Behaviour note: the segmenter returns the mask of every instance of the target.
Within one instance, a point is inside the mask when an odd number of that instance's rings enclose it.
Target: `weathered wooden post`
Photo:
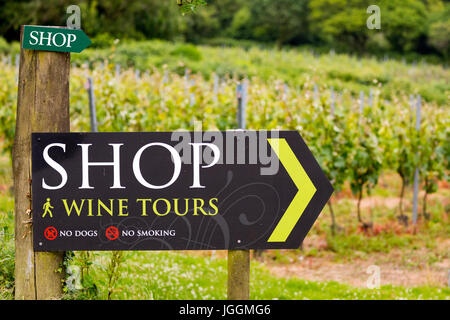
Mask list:
[[[62,295],[62,283],[64,275],[61,270],[63,258],[63,252],[33,252],[32,230],[33,226],[31,212],[32,207],[31,198],[31,132],[70,132],[69,109],[69,89],[70,53],[28,50],[21,48],[19,74],[16,131],[13,154],[14,191],[15,203],[15,299],[60,299]],[[21,26],[21,44],[25,27]]]
[[[250,250],[228,250],[228,279],[227,296],[229,300],[245,300],[249,299],[250,264]],[[238,127],[244,130],[246,125],[245,120],[245,110],[247,98],[247,82],[245,79],[242,84],[238,84],[237,89],[238,110],[237,114],[238,122]]]
[[[88,77],[87,83],[88,85],[88,89],[89,105],[90,115],[91,131],[93,132],[97,132],[97,119],[96,115],[95,98],[94,90],[93,81],[92,77]]]
[[[228,290],[227,294],[228,300],[248,300],[249,298],[250,265],[250,250],[228,250]]]
[[[241,83],[237,85],[236,93],[237,97],[237,103],[238,107],[237,114],[238,128],[241,129],[245,129],[246,127],[246,113],[247,95],[248,83],[247,79],[244,79]]]

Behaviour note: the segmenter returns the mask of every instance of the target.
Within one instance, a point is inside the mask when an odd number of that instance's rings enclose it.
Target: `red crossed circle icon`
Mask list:
[[[58,233],[56,229],[53,227],[49,227],[45,229],[44,234],[45,238],[49,240],[53,240],[57,237]]]
[[[118,238],[119,234],[119,231],[117,227],[112,226],[107,228],[105,233],[106,237],[110,240],[114,240]]]

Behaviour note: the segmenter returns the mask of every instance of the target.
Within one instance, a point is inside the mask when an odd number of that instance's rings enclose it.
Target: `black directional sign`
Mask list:
[[[297,131],[256,131],[188,132],[171,132],[117,133],[32,133],[32,189],[34,250],[39,251],[82,250],[198,250],[298,248],[333,192],[332,186]]]

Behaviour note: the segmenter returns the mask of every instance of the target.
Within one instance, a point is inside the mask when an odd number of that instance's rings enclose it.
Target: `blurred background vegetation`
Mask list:
[[[208,0],[206,5],[191,15],[179,14],[190,10],[190,6],[181,8],[176,4],[184,1],[138,0],[113,0],[109,1],[81,0],[75,3],[80,6],[82,14],[81,20],[82,28],[93,40],[93,45],[99,47],[109,47],[116,38],[140,40],[154,38],[217,45],[234,45],[238,39],[240,46],[254,42],[280,47],[286,45],[310,45],[328,50],[332,48],[338,52],[355,52],[359,54],[389,55],[422,54],[431,55],[447,61],[449,57],[450,5],[447,1],[437,0],[345,0]],[[25,24],[54,25],[65,25],[67,17],[65,13],[68,6],[74,4],[73,0],[0,1],[0,35],[9,41],[19,40],[19,26]],[[370,13],[365,12],[370,4],[377,4],[381,10],[381,30],[370,30],[365,26]],[[203,4],[203,0],[197,0],[193,2]]]

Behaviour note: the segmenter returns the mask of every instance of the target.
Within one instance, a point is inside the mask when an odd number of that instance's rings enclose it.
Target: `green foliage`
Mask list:
[[[353,47],[358,51],[363,51],[368,37],[368,30],[366,26],[366,21],[368,17],[366,11],[367,7],[371,4],[370,1],[360,0],[343,1],[339,0],[309,0],[311,29],[319,35],[323,40],[337,44],[341,42],[351,47]]]
[[[0,52],[7,53],[9,52],[10,46],[6,41],[6,40],[1,37],[0,38]]]
[[[186,44],[184,45],[180,45],[170,52],[171,55],[175,56],[179,56],[188,59],[192,61],[198,61],[202,60],[202,56],[201,52],[197,49],[197,47],[190,44]]]
[[[376,237],[368,237],[363,234],[358,234],[344,235],[340,234],[333,236],[328,236],[327,241],[328,249],[337,253],[341,256],[354,255],[358,252],[359,254],[366,253],[382,252],[387,253],[393,248],[406,247],[414,242],[414,236],[406,234],[400,235],[396,235],[392,233],[389,233],[384,235]]]
[[[381,98],[391,100],[396,96],[403,94],[421,94],[424,100],[446,106],[450,87],[446,79],[449,72],[440,66],[427,64],[424,60],[414,66],[391,60],[387,62],[380,62],[373,58],[367,58],[359,59],[342,54],[331,54],[313,55],[311,51],[306,49],[273,50],[267,47],[261,49],[254,43],[249,41],[244,43],[241,48],[222,46],[237,44],[232,41],[219,41],[210,43],[216,47],[187,45],[180,43],[172,43],[161,41],[144,41],[140,42],[120,41],[116,40],[110,49],[87,49],[83,53],[72,56],[72,60],[79,65],[89,62],[91,66],[107,59],[112,63],[119,63],[122,68],[133,67],[142,71],[156,67],[160,68],[165,67],[170,71],[180,74],[184,74],[186,67],[194,73],[199,73],[208,79],[213,72],[223,77],[235,75],[260,78],[269,81],[276,79],[284,80],[290,87],[302,87],[306,84],[313,81],[325,87],[333,86],[336,91],[347,90],[357,96],[361,90],[368,92],[370,88],[376,87],[380,89]]]
[[[201,6],[205,6],[206,5],[206,1],[204,0],[177,0],[177,3],[181,8],[182,13],[191,13],[196,12],[197,8]]]
[[[351,144],[348,158],[350,159],[349,164],[349,180],[351,189],[354,195],[358,195],[357,211],[358,215],[358,221],[368,226],[363,220],[361,216],[360,203],[365,189],[369,195],[374,186],[376,185],[383,166],[384,157],[383,152],[383,136],[380,136],[378,129],[380,126],[380,122],[382,115],[382,110],[379,105],[375,104],[372,108],[367,107],[363,109],[358,113],[347,116],[349,123],[349,130]]]
[[[340,191],[348,178],[350,166],[350,156],[353,147],[346,126],[344,114],[340,112],[329,118],[323,120],[323,134],[318,137],[318,141],[313,145],[318,149],[314,152],[325,173],[332,184],[336,192]]]
[[[393,166],[401,178],[402,182],[399,207],[400,219],[406,219],[403,215],[403,201],[405,188],[412,182],[415,170],[418,164],[418,159],[417,155],[418,149],[418,136],[413,123],[415,111],[415,105],[409,108],[405,108],[397,111],[396,116],[400,119],[398,120],[399,126],[394,130],[386,130],[386,132],[390,132],[391,139],[389,145],[385,150],[388,163]]]
[[[383,19],[383,29],[387,38],[395,49],[401,52],[414,51],[419,48],[419,40],[426,34],[427,14],[427,9],[424,3],[420,1],[408,0],[385,0],[380,3]]]
[[[92,38],[91,39],[92,42],[91,47],[94,48],[109,48],[114,46],[115,39],[108,33],[101,33],[96,36]]]
[[[306,21],[307,11],[307,1],[285,0],[279,0],[275,1],[269,0],[261,0],[256,4],[250,5],[250,10],[246,13],[240,10],[236,15],[233,21],[236,24],[238,18],[245,18],[252,31],[250,38],[256,39],[262,41],[275,41],[278,47],[295,40],[300,40],[304,41],[308,38],[304,35],[308,33]],[[239,29],[235,29],[234,37],[238,38],[242,37]],[[245,21],[240,19],[241,24],[240,28],[243,30]]]
[[[440,109],[436,113],[436,117],[433,122],[425,121],[422,126],[417,138],[419,157],[418,165],[424,184],[424,194],[422,214],[426,217],[430,216],[427,212],[427,198],[428,194],[436,192],[438,187],[438,181],[442,180],[445,177],[448,182],[449,178],[448,174],[449,168],[449,150],[444,149],[450,139],[449,118],[444,115]]]
[[[124,252],[122,251],[112,251],[110,260],[106,268],[107,285],[108,291],[107,300],[111,300],[116,285],[120,277],[120,267],[122,263],[124,260]]]
[[[450,40],[450,4],[446,2],[445,7],[442,3],[442,5],[438,2],[434,8],[433,6],[430,16],[428,36],[428,43],[441,53],[444,57],[448,59],[450,55],[449,38]]]
[[[16,107],[17,93],[15,77],[15,73],[13,71],[12,73],[4,68],[0,68],[0,93],[0,127],[2,132],[0,136],[4,139],[3,146],[4,150],[9,154],[13,153],[12,152],[14,136],[15,136],[15,119]]]
[[[90,272],[93,267],[93,261],[95,258],[95,252],[85,251],[79,251],[72,255],[71,259],[69,260],[69,264],[67,270],[68,277],[66,279],[66,285],[64,289],[65,296],[63,297],[66,299],[89,300],[98,298],[98,292],[97,281],[93,277],[91,272]],[[109,273],[105,273],[107,277]]]

